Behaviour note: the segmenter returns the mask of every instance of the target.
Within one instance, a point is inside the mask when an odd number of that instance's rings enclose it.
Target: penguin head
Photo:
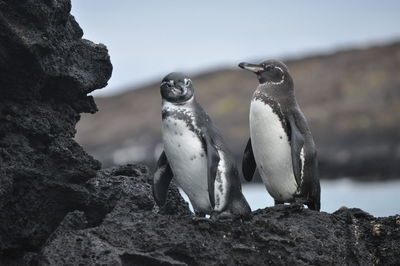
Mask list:
[[[162,98],[170,102],[175,103],[183,103],[189,100],[193,97],[194,93],[194,89],[192,85],[191,79],[186,75],[182,73],[177,72],[173,72],[165,76],[160,85],[160,90]]]
[[[258,64],[254,64],[242,62],[239,65],[240,68],[250,71],[256,74],[260,84],[268,83],[276,85],[285,83],[293,81],[289,73],[287,66],[283,63],[279,61],[275,60],[267,60]]]

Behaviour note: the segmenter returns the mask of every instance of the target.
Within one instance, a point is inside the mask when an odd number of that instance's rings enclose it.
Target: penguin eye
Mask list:
[[[279,67],[273,67],[275,68],[283,75],[284,75],[284,71]]]
[[[191,82],[191,80],[189,79],[185,79],[185,87],[186,87],[190,86]]]
[[[161,87],[170,87],[170,83],[166,82],[162,82],[160,86]]]

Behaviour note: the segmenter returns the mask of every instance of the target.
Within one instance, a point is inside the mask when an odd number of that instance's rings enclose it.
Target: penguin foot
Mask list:
[[[294,202],[289,205],[291,209],[300,210],[304,209],[304,206],[302,202],[300,201],[296,201]]]
[[[293,202],[301,203],[302,204],[306,204],[308,201],[308,196],[303,193],[298,192],[300,193],[294,195],[293,198]]]
[[[210,219],[205,217],[201,217],[195,216],[193,218],[192,216],[192,221],[195,223],[201,223],[203,222],[212,223],[214,222]]]
[[[210,216],[210,219],[214,222],[230,223],[235,220],[236,217],[231,213],[229,212],[224,212],[220,213],[216,212],[212,212]]]
[[[197,222],[209,222],[207,223],[213,222],[208,218],[206,218],[206,214],[202,212],[195,211],[195,215],[196,216],[192,217],[192,221]]]
[[[198,217],[204,217],[207,215],[205,213],[201,212],[199,212],[195,211],[195,216]]]

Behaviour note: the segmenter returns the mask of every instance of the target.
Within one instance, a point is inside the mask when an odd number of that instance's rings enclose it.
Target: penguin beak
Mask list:
[[[185,95],[187,91],[187,89],[183,84],[179,84],[179,83],[177,84],[172,89],[173,93],[177,95]]]
[[[176,86],[172,88],[173,93],[177,95],[180,94],[182,94],[183,90],[181,87]]]
[[[243,69],[256,73],[257,73],[264,70],[264,67],[260,65],[248,63],[243,62],[238,65],[238,66]]]

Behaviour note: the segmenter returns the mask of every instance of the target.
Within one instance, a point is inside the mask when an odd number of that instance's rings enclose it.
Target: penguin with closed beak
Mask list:
[[[254,93],[251,101],[249,118],[250,128],[250,138],[247,143],[243,156],[242,167],[244,178],[250,182],[257,168],[269,194],[274,198],[275,204],[292,203],[300,203],[305,204],[312,210],[320,211],[320,184],[318,176],[317,155],[315,144],[305,117],[296,101],[295,97],[293,80],[285,64],[276,60],[268,60],[258,64],[240,63],[238,67],[253,72],[257,76],[259,84]]]
[[[162,100],[162,137],[164,149],[159,159],[153,181],[153,194],[156,202],[160,207],[165,204],[169,184],[172,177],[187,195],[194,209],[196,216],[203,217],[208,213],[213,220],[224,218],[230,219],[236,216],[246,217],[252,212],[242,192],[239,174],[232,153],[228,150],[221,135],[214,125],[209,117],[195,99],[193,85],[189,77],[182,73],[169,73],[163,80],[160,87]]]

